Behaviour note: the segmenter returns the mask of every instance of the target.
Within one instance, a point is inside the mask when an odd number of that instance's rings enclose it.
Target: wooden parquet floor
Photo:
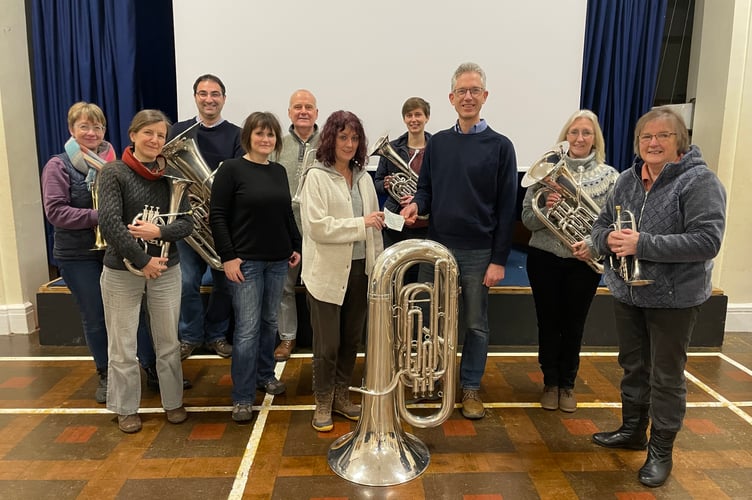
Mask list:
[[[485,418],[475,421],[464,420],[457,408],[445,424],[429,429],[404,428],[428,445],[432,460],[424,474],[411,482],[391,487],[365,487],[342,480],[328,468],[327,449],[336,438],[354,429],[355,424],[335,415],[333,432],[317,433],[309,426],[313,408],[310,355],[298,354],[276,369],[288,388],[285,394],[273,397],[258,392],[252,424],[242,426],[231,421],[229,361],[205,354],[184,361],[184,373],[195,385],[183,396],[190,417],[182,426],[166,423],[158,394],[142,385],[142,432],[130,436],[118,431],[115,416],[93,400],[97,379],[93,364],[80,348],[40,348],[32,338],[0,337],[0,499],[204,499],[456,499],[471,500],[532,499],[752,499],[752,334],[728,334],[721,352],[691,352],[687,368],[688,408],[684,428],[676,440],[673,474],[661,489],[641,487],[635,476],[645,457],[644,451],[607,450],[590,443],[591,433],[616,428],[620,423],[619,388],[620,373],[615,352],[583,352],[576,392],[580,405],[575,413],[542,410],[538,403],[542,380],[534,352],[495,352],[489,355],[481,396],[488,410]],[[360,381],[364,362],[359,357],[355,380]]]

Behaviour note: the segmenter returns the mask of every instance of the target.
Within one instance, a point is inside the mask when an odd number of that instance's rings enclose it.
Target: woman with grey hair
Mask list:
[[[618,361],[624,372],[621,382],[622,424],[616,431],[595,433],[592,438],[596,444],[609,448],[648,449],[647,458],[638,475],[639,481],[646,486],[655,487],[663,485],[671,472],[673,444],[685,416],[687,391],[684,373],[688,347],[700,305],[710,297],[713,259],[719,252],[725,227],[726,193],[718,178],[708,167],[698,147],[689,144],[688,131],[682,119],[670,108],[658,107],[639,118],[635,128],[634,147],[639,157],[633,166],[621,174],[592,231],[593,244],[597,251],[611,256],[615,266],[606,266],[605,281],[613,295],[619,348]],[[642,287],[632,283],[634,268],[638,259],[643,280]],[[645,432],[651,420],[652,424],[649,442]]]

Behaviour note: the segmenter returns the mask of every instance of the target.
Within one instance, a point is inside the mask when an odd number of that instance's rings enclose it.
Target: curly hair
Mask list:
[[[349,165],[351,169],[360,168],[364,168],[368,161],[367,150],[367,142],[364,129],[361,121],[354,113],[347,111],[340,110],[332,113],[327,120],[322,129],[320,135],[320,142],[316,154],[316,159],[321,162],[329,166],[334,165],[336,158],[336,142],[338,133],[349,127],[358,135],[359,139],[358,147]]]

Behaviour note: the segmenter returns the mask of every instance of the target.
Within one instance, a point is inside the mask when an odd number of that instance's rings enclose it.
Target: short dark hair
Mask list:
[[[327,120],[322,129],[320,135],[320,142],[316,154],[316,160],[330,166],[334,165],[336,158],[336,140],[338,133],[349,127],[359,136],[359,140],[358,147],[354,156],[350,162],[350,168],[364,168],[368,160],[367,151],[367,141],[361,120],[354,113],[347,111],[340,110],[332,113]]]
[[[251,153],[250,142],[252,132],[258,128],[271,130],[275,135],[276,139],[275,148],[275,152],[278,157],[282,149],[282,133],[279,121],[273,113],[269,112],[253,112],[245,120],[241,133],[241,145],[246,153]]]
[[[193,85],[193,89],[194,95],[196,94],[198,85],[203,81],[211,81],[216,83],[220,86],[223,96],[226,95],[226,90],[225,86],[220,78],[212,74],[205,74],[198,77],[195,81]]]
[[[402,115],[403,119],[407,113],[416,109],[421,109],[426,116],[430,118],[430,104],[422,98],[418,97],[409,97],[404,103],[402,107]]]

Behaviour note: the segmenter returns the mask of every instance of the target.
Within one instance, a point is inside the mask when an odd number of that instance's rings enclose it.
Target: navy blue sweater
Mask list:
[[[435,134],[428,143],[420,173],[417,192],[414,198],[420,215],[430,213],[428,237],[451,248],[464,249],[492,249],[491,263],[505,265],[510,252],[514,221],[517,186],[517,170],[516,157],[513,145],[509,139],[488,127],[484,131],[474,134],[460,134],[452,128]]]
[[[221,162],[227,159],[241,157],[244,153],[240,143],[240,128],[226,120],[214,127],[207,127],[200,125],[192,132],[196,141],[201,154],[211,169],[215,170]],[[168,139],[172,139],[196,123],[196,117],[176,123],[171,127]]]

